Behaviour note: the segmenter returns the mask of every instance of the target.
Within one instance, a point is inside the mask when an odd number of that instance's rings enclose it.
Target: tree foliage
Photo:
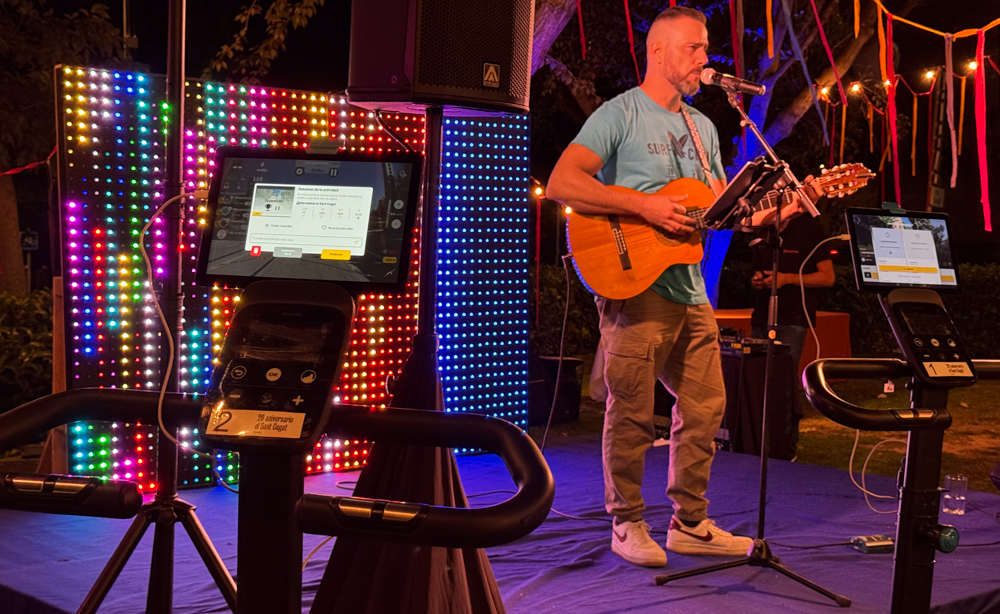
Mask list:
[[[256,85],[268,73],[272,61],[285,49],[287,34],[292,30],[304,27],[324,3],[324,0],[273,0],[265,9],[259,0],[253,0],[250,5],[244,5],[234,21],[241,25],[232,42],[222,46],[214,59],[210,61],[202,76],[207,79],[221,79]],[[251,41],[260,39],[256,44]]]
[[[119,31],[109,23],[106,6],[100,4],[68,13],[59,13],[48,7],[45,0],[0,0],[0,128],[0,173],[47,157],[55,147],[54,67],[59,64],[84,64],[97,59],[105,60],[120,56]],[[13,175],[2,175],[0,179],[0,276],[0,291],[24,292],[27,288],[21,259],[17,202]]]

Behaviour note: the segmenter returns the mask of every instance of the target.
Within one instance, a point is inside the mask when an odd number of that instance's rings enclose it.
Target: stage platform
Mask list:
[[[640,613],[828,613],[832,612],[877,613],[889,612],[892,554],[862,554],[843,545],[804,550],[787,547],[837,543],[856,535],[894,534],[895,514],[880,515],[870,511],[845,471],[770,460],[767,535],[774,551],[792,570],[854,601],[847,610],[774,571],[745,566],[655,586],[653,575],[696,567],[727,559],[669,554],[668,567],[658,571],[630,565],[609,551],[610,523],[604,511],[598,436],[582,436],[552,440],[546,454],[557,483],[554,511],[538,530],[517,542],[487,550],[508,612],[519,614],[550,612],[583,614]],[[131,522],[0,511],[0,612],[7,614],[51,614],[75,611]],[[1000,540],[1000,525],[993,515],[1000,510],[1000,494],[969,492],[967,515],[942,517],[961,531],[961,545],[954,553],[937,555],[932,612],[953,614],[1000,613],[1000,545],[974,546]],[[722,527],[746,534],[756,533],[759,462],[756,457],[728,452],[717,453],[709,495],[711,515]],[[175,612],[195,614],[229,611],[182,528],[177,527]],[[231,572],[236,564],[237,496],[221,488],[181,491],[182,498],[196,505],[199,518]],[[128,613],[144,611],[153,529],[149,530],[100,612]],[[513,485],[498,458],[488,456],[458,458],[464,484],[474,507],[503,500]],[[646,518],[662,541],[672,511],[664,494],[669,449],[657,446],[648,454],[644,492],[648,507]],[[304,569],[304,612],[308,609],[333,544],[325,544]],[[306,492],[343,494],[356,473],[318,475],[306,479]],[[895,480],[877,476],[868,478],[869,488],[880,493],[892,493]],[[305,554],[321,542],[321,537],[305,536]],[[873,502],[879,509],[894,510],[894,503],[882,500]]]

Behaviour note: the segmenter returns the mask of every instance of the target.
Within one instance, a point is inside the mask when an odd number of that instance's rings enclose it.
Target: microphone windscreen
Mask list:
[[[700,80],[703,84],[710,85],[712,84],[712,78],[716,73],[715,69],[711,68],[704,68],[700,75]]]

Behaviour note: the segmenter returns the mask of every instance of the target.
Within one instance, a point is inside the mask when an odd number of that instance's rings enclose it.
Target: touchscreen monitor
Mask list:
[[[404,292],[411,259],[413,225],[417,208],[422,158],[420,154],[399,152],[364,155],[338,153],[310,154],[301,150],[221,147],[216,151],[215,170],[209,195],[207,222],[203,234],[198,263],[198,284],[207,285],[220,283],[239,288],[260,279],[313,280],[334,282],[353,292]]]
[[[959,285],[956,263],[954,259],[947,215],[942,213],[914,212],[895,213],[879,209],[848,208],[846,212],[847,224],[851,239],[852,256],[857,283],[860,290],[884,292],[899,288],[928,288],[939,292],[958,291]]]

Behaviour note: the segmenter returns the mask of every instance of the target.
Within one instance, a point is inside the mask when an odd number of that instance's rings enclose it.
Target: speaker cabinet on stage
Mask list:
[[[558,373],[559,363],[559,356],[550,356],[536,357],[529,354],[528,419],[528,426],[545,426],[548,422],[549,411],[553,411],[552,424],[578,421],[582,388],[581,377],[583,362],[580,358],[564,357],[562,364],[562,373]],[[554,409],[552,407],[557,376],[559,379],[559,390]]]
[[[494,0],[488,3],[465,0],[353,0],[349,76],[347,91],[349,101],[358,106],[401,112],[423,112],[423,105],[441,105],[453,113],[455,107],[524,113],[528,111],[532,45],[534,0]]]
[[[722,356],[722,366],[727,398],[723,430],[729,437],[722,437],[722,447],[737,452],[760,455],[761,429],[764,400],[765,366],[766,356],[746,354],[739,356]],[[791,354],[786,351],[773,356],[772,384],[769,388],[769,403],[767,420],[769,437],[769,458],[790,460],[795,456],[798,437],[798,424],[802,414],[798,401],[797,367],[792,362]]]

